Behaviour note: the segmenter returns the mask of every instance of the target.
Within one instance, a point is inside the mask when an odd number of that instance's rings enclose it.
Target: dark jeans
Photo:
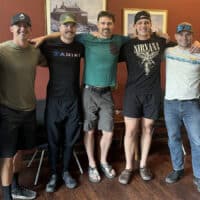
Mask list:
[[[81,124],[81,116],[80,118],[81,113],[79,100],[78,98],[72,101],[57,97],[52,98],[48,98],[46,107],[45,116],[46,127],[48,135],[49,154],[49,158],[51,169],[52,174],[57,173],[56,167],[58,159],[60,147],[62,149],[63,157],[63,171],[67,171],[69,167],[70,160],[72,155],[73,147],[78,138],[80,134]]]

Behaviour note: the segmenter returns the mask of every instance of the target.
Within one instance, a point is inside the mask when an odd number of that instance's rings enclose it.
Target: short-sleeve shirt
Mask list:
[[[80,61],[82,56],[83,58],[84,54],[84,48],[82,44],[78,42],[74,41],[72,43],[68,44],[64,43],[59,37],[57,38],[47,40],[42,44],[41,49],[42,52],[45,56],[47,60],[49,68],[50,79],[49,80],[47,92],[47,97],[61,97],[68,98],[72,99],[78,95],[80,87]]]
[[[27,48],[22,48],[18,46],[12,41],[8,41],[0,44],[0,104],[16,110],[23,111],[30,111],[35,109],[36,98],[35,97],[34,86],[36,71],[36,65],[44,65],[46,61],[40,52],[40,50],[29,44]]]
[[[189,50],[190,49],[183,49],[178,46],[174,46],[176,47],[167,48],[165,52],[166,64],[166,82],[165,99],[170,100],[178,99],[179,100],[185,100],[198,99],[200,96],[200,55],[199,53],[195,53],[191,54]]]
[[[76,36],[76,40],[81,42],[84,45],[85,49],[85,54],[84,75],[83,80],[85,84],[86,84],[99,87],[105,87],[109,86],[114,87],[116,83],[116,78],[117,64],[119,56],[120,49],[123,44],[127,41],[129,40],[129,38],[124,36],[116,35],[112,35],[112,37],[107,39],[94,37],[93,35],[89,34],[80,34]]]
[[[137,38],[132,39],[121,48],[120,56],[120,60],[125,60],[127,64],[128,77],[126,87],[127,90],[136,94],[160,94],[161,90],[160,79],[160,68],[161,60],[164,50],[166,47],[166,39],[155,36],[151,36],[151,38],[147,40],[140,40]]]

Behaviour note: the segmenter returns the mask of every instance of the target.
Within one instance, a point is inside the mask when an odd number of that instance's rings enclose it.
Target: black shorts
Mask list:
[[[0,158],[4,158],[13,157],[17,151],[17,150],[21,150],[30,149],[34,147],[36,143],[36,136],[35,132],[36,128],[36,117],[35,110],[33,111],[20,111],[14,110],[2,105],[0,105],[0,139],[1,137],[0,144]]]
[[[151,119],[155,120],[158,119],[160,111],[161,99],[161,95],[159,94],[153,95],[155,94],[144,94],[140,95],[126,92],[124,99],[123,108],[123,112],[124,116],[132,118],[144,118]]]

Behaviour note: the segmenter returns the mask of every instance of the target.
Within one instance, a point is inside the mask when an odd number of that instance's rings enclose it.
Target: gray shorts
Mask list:
[[[96,128],[97,126],[99,130],[110,132],[113,130],[114,124],[113,120],[114,110],[114,105],[111,90],[99,91],[94,90],[91,88],[84,88],[83,91],[83,103],[84,123],[84,131],[88,131]]]

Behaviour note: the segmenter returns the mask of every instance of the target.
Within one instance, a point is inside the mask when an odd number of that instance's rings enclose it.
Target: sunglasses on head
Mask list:
[[[178,25],[177,28],[177,32],[186,31],[192,32],[192,26],[191,25],[181,24],[182,25]]]

